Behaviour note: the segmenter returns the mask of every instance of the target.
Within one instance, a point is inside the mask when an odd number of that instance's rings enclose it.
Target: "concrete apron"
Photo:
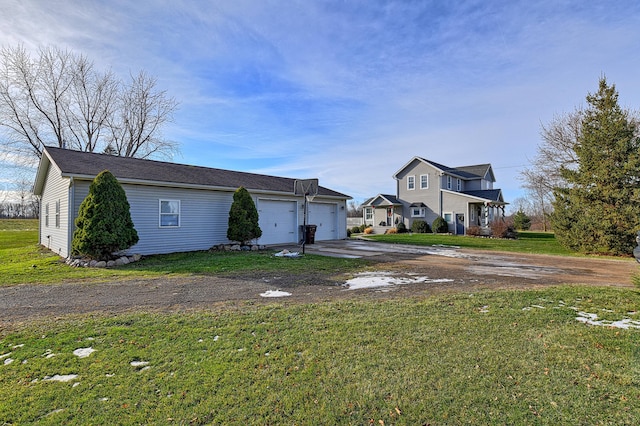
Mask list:
[[[343,240],[317,241],[313,244],[309,244],[305,245],[305,253],[342,258],[362,258],[373,257],[393,253],[420,254],[434,254],[434,248],[428,248],[424,247],[395,244],[388,244],[355,239]],[[277,250],[286,249],[292,252],[296,251],[302,253],[302,246],[278,246]]]

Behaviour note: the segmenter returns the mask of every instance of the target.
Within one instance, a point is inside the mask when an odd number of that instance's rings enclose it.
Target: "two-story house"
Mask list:
[[[504,217],[505,204],[501,190],[493,188],[495,177],[491,165],[487,164],[459,167],[450,167],[419,157],[415,157],[394,174],[397,185],[396,195],[380,194],[365,201],[362,206],[365,224],[374,226],[374,232],[381,233],[401,222],[410,228],[414,220],[421,219],[431,225],[437,217],[443,217],[447,222],[451,233],[463,235],[470,226],[488,227],[493,220]]]

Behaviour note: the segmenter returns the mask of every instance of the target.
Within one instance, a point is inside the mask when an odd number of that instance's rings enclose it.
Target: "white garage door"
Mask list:
[[[309,203],[309,215],[307,223],[317,225],[315,239],[319,241],[324,240],[332,240],[337,239],[337,204],[315,203]]]
[[[259,199],[257,205],[259,216],[259,225],[262,231],[262,235],[259,240],[260,244],[274,244],[297,243],[297,234],[296,201],[283,201]]]

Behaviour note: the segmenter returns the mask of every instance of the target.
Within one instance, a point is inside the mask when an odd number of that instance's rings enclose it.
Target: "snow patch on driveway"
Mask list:
[[[279,290],[268,290],[265,292],[260,294],[261,297],[270,298],[287,297],[292,295],[291,293]]]
[[[368,289],[393,286],[398,285],[402,285],[422,283],[434,283],[451,282],[455,280],[451,279],[432,279],[428,277],[411,274],[400,276],[396,273],[392,272],[378,271],[380,272],[364,272],[359,274],[355,277],[345,282],[344,286],[351,290]]]

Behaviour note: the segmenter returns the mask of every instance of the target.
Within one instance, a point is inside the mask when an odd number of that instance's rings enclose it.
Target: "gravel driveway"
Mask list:
[[[283,303],[317,302],[345,298],[384,298],[420,296],[446,291],[477,291],[485,289],[532,288],[565,283],[603,286],[633,287],[631,276],[639,271],[636,261],[593,258],[579,258],[467,250],[451,247],[423,247],[396,245],[362,241],[348,240],[318,243],[306,246],[306,252],[338,257],[364,257],[373,261],[368,274],[360,280],[375,279],[377,274],[396,279],[387,285],[351,290],[344,284],[354,276],[336,275],[313,271],[302,274],[259,274],[235,276],[187,276],[88,284],[22,285],[0,288],[0,329],[33,319],[79,313],[99,312],[112,313],[146,310],[181,311],[206,308],[222,304],[269,303],[275,299],[260,296],[271,290],[282,290],[291,295],[277,300]],[[300,250],[294,246],[289,250]]]

